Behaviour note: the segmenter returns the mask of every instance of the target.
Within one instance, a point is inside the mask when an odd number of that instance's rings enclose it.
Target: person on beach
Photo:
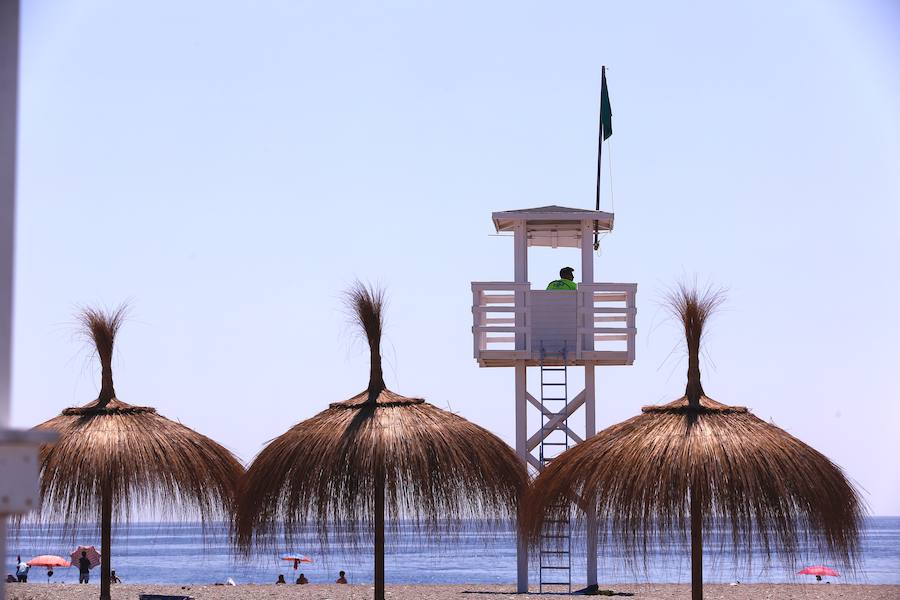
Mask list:
[[[116,571],[115,570],[111,570],[110,577],[110,584],[117,584],[122,583],[122,580],[116,575]]]
[[[279,574],[278,577],[277,581],[274,583],[279,584],[286,584],[286,581],[283,574]]]
[[[564,267],[559,271],[560,278],[549,283],[546,289],[549,290],[567,290],[572,291],[577,290],[577,285],[574,281],[574,269],[571,267]]]
[[[25,583],[27,582],[28,574],[30,567],[28,564],[22,561],[20,556],[17,556],[16,578],[18,582]]]
[[[348,582],[345,576],[345,573],[342,569],[339,573],[339,577],[335,582],[335,583],[340,584],[347,584]]]
[[[86,584],[89,582],[89,578],[91,565],[90,561],[86,555],[86,551],[82,551],[79,560],[79,584]]]
[[[8,583],[14,583],[18,581],[14,575],[10,574],[8,574],[6,581]]]
[[[304,585],[309,583],[309,581],[306,577],[304,573],[300,573],[298,578],[296,580],[296,584],[300,585]]]

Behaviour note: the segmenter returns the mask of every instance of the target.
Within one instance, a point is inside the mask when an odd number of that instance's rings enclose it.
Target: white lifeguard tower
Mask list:
[[[513,367],[515,371],[516,451],[525,463],[537,472],[569,447],[584,440],[570,428],[570,419],[584,406],[585,439],[596,433],[595,408],[595,367],[605,365],[632,365],[634,360],[636,283],[598,283],[594,281],[594,233],[612,231],[614,217],[612,213],[555,206],[536,208],[495,212],[492,216],[496,232],[513,232],[514,254],[514,277],[512,282],[472,282],[474,355],[480,367]],[[528,281],[528,248],[533,246],[581,248],[581,278],[576,291],[533,289]],[[556,534],[539,548],[539,581],[541,590],[566,585],[571,592],[571,536]],[[593,521],[589,517],[587,543],[587,585],[597,585],[597,552]],[[528,592],[528,560],[526,544],[518,539],[517,586],[519,593]],[[572,396],[569,392],[568,368],[584,367],[584,389]],[[540,398],[527,391],[528,367],[540,368]],[[540,423],[528,423],[529,403],[540,411]]]

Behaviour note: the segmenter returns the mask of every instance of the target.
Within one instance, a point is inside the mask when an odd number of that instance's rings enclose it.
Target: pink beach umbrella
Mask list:
[[[819,565],[820,566],[814,566],[808,567],[796,573],[799,574],[812,575],[820,577],[825,576],[836,577],[840,576],[838,572],[828,567]]]
[[[90,562],[90,568],[93,568],[99,565],[101,561],[101,556],[98,550],[93,546],[83,546],[79,545],[71,554],[71,564],[79,564],[82,551],[86,552],[86,557]]]

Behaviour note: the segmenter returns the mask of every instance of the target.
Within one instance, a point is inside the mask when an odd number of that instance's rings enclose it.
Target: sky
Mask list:
[[[342,308],[341,294],[356,278],[385,286],[389,299],[384,352],[388,387],[454,411],[514,442],[513,372],[478,367],[472,356],[470,282],[513,279],[512,239],[494,235],[491,212],[553,204],[590,209],[594,192],[600,67],[607,64],[614,133],[605,147],[602,209],[615,212],[615,227],[594,260],[597,281],[638,283],[636,364],[598,368],[597,427],[603,428],[683,393],[686,365],[677,330],[660,304],[666,289],[684,279],[727,287],[728,302],[712,323],[702,366],[706,393],[724,403],[746,406],[827,455],[858,485],[873,515],[900,515],[900,326],[897,234],[900,216],[900,6],[887,0],[710,2],[485,2],[113,1],[23,2],[12,422],[27,428],[97,396],[100,369],[74,323],[78,307],[130,304],[130,318],[118,337],[113,371],[120,400],[149,406],[225,444],[245,462],[293,424],[366,387],[369,361]],[[533,249],[528,278],[541,288],[565,265],[580,266],[577,250]]]

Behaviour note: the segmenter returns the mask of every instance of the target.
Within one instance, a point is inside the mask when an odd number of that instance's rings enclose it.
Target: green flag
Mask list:
[[[600,111],[601,132],[602,140],[608,139],[613,134],[611,120],[612,114],[605,72],[605,67],[603,67],[602,72],[601,98]]]

